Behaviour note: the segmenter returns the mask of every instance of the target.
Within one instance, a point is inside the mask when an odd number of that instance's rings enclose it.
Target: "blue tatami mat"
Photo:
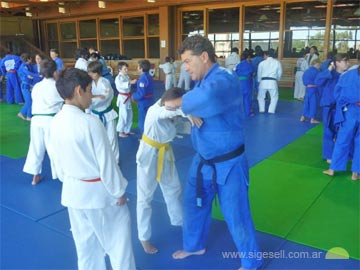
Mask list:
[[[31,186],[32,175],[21,172],[26,159],[11,159],[6,157],[0,156],[1,168],[1,175],[0,179],[1,191],[1,205],[18,213],[28,217],[34,220],[39,220],[58,211],[65,209],[60,203],[61,189],[61,182],[57,180],[52,180],[51,176],[49,160],[46,156],[43,166],[43,172],[44,180],[37,186]]]

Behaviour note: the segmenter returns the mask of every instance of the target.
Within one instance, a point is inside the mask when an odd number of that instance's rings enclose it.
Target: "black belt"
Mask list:
[[[202,208],[202,195],[203,177],[201,172],[202,166],[207,165],[211,167],[213,171],[212,179],[215,192],[216,193],[217,172],[216,171],[215,163],[223,162],[234,158],[241,155],[244,151],[245,147],[243,143],[240,147],[233,151],[216,157],[211,159],[205,160],[200,154],[200,162],[197,169],[196,193],[197,206]]]
[[[261,80],[276,80],[274,81],[278,80],[276,78],[268,77],[262,77]]]

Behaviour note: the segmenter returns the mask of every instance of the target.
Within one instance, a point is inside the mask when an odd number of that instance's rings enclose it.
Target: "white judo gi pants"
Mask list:
[[[150,165],[151,170],[146,170],[138,165],[137,168],[137,217],[138,237],[140,241],[148,241],[151,237],[152,232],[151,223],[151,219],[152,211],[151,202],[158,183],[156,180],[157,159],[154,159],[154,163]],[[170,220],[171,225],[176,226],[181,226],[183,222],[182,201],[182,190],[177,171],[175,165],[165,158],[160,182],[159,184],[162,191],[167,206],[167,210]]]
[[[118,138],[116,130],[116,121],[115,119],[107,122],[106,123],[106,127],[105,127],[108,137],[109,138],[113,153],[114,153],[117,163],[119,163],[119,151]]]
[[[257,96],[259,107],[259,112],[261,113],[265,112],[265,104],[266,92],[269,92],[270,96],[270,104],[268,110],[269,113],[275,113],[278,101],[278,87],[276,81],[270,81],[272,82],[266,81],[260,81],[258,93],[258,98]]]
[[[76,209],[68,207],[71,229],[76,247],[78,259],[78,270],[106,270],[105,254],[109,254],[111,265],[113,270],[136,270],[131,238],[131,233],[130,216],[127,204],[120,206],[110,206],[105,208],[95,209]]]
[[[119,110],[118,114],[119,116],[117,125],[116,130],[118,132],[123,132],[127,134],[130,133],[131,128],[133,119],[133,114],[131,106],[131,104],[119,104]]]
[[[27,156],[23,171],[30,174],[35,175],[41,174],[42,170],[42,165],[46,150],[47,150],[49,141],[49,130],[51,122],[53,118],[52,116],[34,116],[31,121],[30,134],[30,142]]]
[[[303,99],[305,95],[305,90],[306,88],[304,84],[303,83],[302,76],[303,78],[304,71],[297,71],[295,75],[294,95],[294,98],[297,99]]]
[[[168,90],[175,85],[174,82],[172,73],[168,74],[166,74],[165,85],[165,90]]]

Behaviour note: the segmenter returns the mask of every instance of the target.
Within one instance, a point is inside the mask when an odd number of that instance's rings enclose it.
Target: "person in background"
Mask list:
[[[259,83],[258,101],[259,107],[259,112],[264,114],[265,110],[265,102],[266,92],[269,92],[270,96],[270,104],[268,109],[268,113],[274,114],[277,106],[278,98],[278,86],[277,81],[279,81],[282,75],[282,68],[281,63],[277,60],[273,58],[271,53],[267,51],[264,51],[264,61],[260,62],[258,69],[257,75],[257,79]]]
[[[162,69],[165,75],[165,90],[167,90],[171,88],[174,84],[173,77],[174,67],[172,63],[171,64],[171,59],[168,55],[165,59],[165,63],[164,64],[160,64],[159,67],[160,68]]]
[[[233,72],[236,66],[240,61],[239,51],[238,48],[234,47],[231,50],[230,54],[228,56],[225,60],[225,68],[232,72]]]
[[[115,93],[116,89],[115,81],[106,64],[104,59],[102,58],[98,52],[93,52],[89,54],[91,55],[90,56],[89,61],[99,61],[102,65],[102,76],[107,79],[108,79]],[[89,50],[90,52],[90,49]]]
[[[63,104],[63,100],[57,91],[55,84],[55,80],[57,72],[57,67],[55,61],[46,59],[41,62],[41,72],[44,78],[43,80],[35,85],[31,93],[32,103],[32,116],[30,128],[30,141],[29,148],[25,163],[23,170],[26,173],[33,175],[32,185],[37,185],[42,179],[41,173],[42,171],[42,164],[45,154],[48,149],[49,137],[49,128],[55,114],[59,112]],[[53,167],[54,163],[51,163],[52,172],[54,177]],[[48,152],[50,159],[51,161],[51,154]]]
[[[39,82],[43,79],[43,76],[41,74],[41,64],[40,66],[41,61],[45,59],[43,55],[38,53],[36,54],[35,55],[35,64],[33,66],[33,70],[37,75],[33,78],[33,82],[32,86]]]
[[[59,53],[57,49],[50,49],[50,55],[51,59],[55,61],[57,67],[57,71],[59,71],[64,68],[64,64],[63,60],[58,57]]]
[[[252,63],[254,72],[253,77],[254,77],[253,82],[253,99],[256,100],[257,98],[258,92],[258,88],[259,84],[257,80],[257,73],[259,64],[264,60],[263,54],[264,55],[262,48],[258,45],[255,48],[255,57],[253,57],[251,63]]]
[[[305,92],[305,86],[303,82],[303,75],[304,73],[308,68],[309,67],[307,62],[305,58],[305,51],[301,51],[300,53],[302,54],[300,58],[297,59],[295,76],[294,95],[294,99],[296,99],[302,101],[304,100]]]
[[[316,60],[312,61],[312,66],[305,71],[303,75],[303,83],[306,87],[305,100],[304,98],[302,117],[301,115],[300,121],[303,122],[309,119],[311,124],[315,124],[319,123],[319,121],[315,119],[318,106],[319,91],[317,86],[315,82],[316,77],[319,72],[320,64],[320,59],[314,59]]]
[[[334,119],[336,110],[336,103],[334,95],[334,90],[337,83],[341,74],[347,70],[349,66],[349,57],[345,54],[336,54],[333,59],[333,61],[329,64],[328,68],[324,70],[318,74],[315,80],[315,84],[321,89],[320,105],[322,108],[323,132],[323,136],[322,157],[329,163],[331,163],[331,158],[333,153],[334,143],[336,138],[337,128],[334,123]]]
[[[234,69],[240,81],[240,88],[243,95],[243,103],[244,111],[246,116],[254,116],[252,109],[253,84],[252,80],[253,72],[253,67],[251,63],[251,56],[249,52],[248,51],[244,51],[241,56],[241,60],[242,60]]]
[[[308,66],[311,66],[312,62],[313,61],[319,57],[319,54],[316,46],[312,46],[311,45],[310,50],[308,54],[306,54],[305,58],[308,64]]]
[[[172,70],[173,80],[173,86],[174,88],[177,84],[177,65],[175,61],[175,58],[171,56],[170,58],[170,62],[173,66],[173,72]]]
[[[185,65],[186,64],[182,63],[180,69],[180,74],[178,84],[177,86],[180,88],[186,89],[185,90],[185,91],[189,91],[190,90],[191,80],[190,74],[185,70]]]
[[[69,216],[72,234],[75,244],[78,260],[78,270],[108,270],[105,260],[105,254],[109,254],[111,269],[132,270],[136,269],[132,246],[130,216],[125,192],[128,183],[120,170],[112,151],[104,126],[98,118],[83,112],[90,106],[92,99],[91,85],[92,80],[86,72],[75,68],[67,68],[60,73],[56,82],[57,91],[65,101],[63,108],[54,118],[50,131],[50,155],[53,161],[55,174],[62,183],[61,204],[67,208]]]
[[[262,259],[248,256],[254,252],[259,252],[248,199],[249,170],[244,150],[244,136],[242,122],[241,95],[239,95],[239,80],[232,74],[222,68],[216,63],[214,47],[209,39],[200,35],[195,35],[186,38],[182,43],[179,52],[187,70],[191,75],[192,79],[197,82],[194,88],[179,99],[168,101],[166,105],[174,109],[181,108],[184,113],[192,116],[195,125],[192,129],[191,134],[193,146],[196,152],[190,170],[184,193],[183,204],[183,248],[173,253],[173,259],[183,259],[189,256],[206,254],[206,240],[210,230],[211,220],[211,208],[216,195],[233,240],[239,252],[245,254],[241,259],[242,269],[255,269],[262,264]]]
[[[116,103],[119,109],[119,114],[118,123],[116,129],[117,132],[119,132],[119,137],[125,138],[130,134],[131,126],[132,126],[133,114],[131,100],[131,85],[136,83],[136,79],[131,80],[128,74],[128,64],[125,62],[118,62],[118,74],[115,80],[116,87],[118,92],[117,102]]]
[[[75,68],[77,68],[87,72],[88,61],[87,60],[89,55],[87,49],[81,48],[80,49],[76,49],[75,54],[76,63],[75,64]]]
[[[33,82],[33,78],[37,77],[37,73],[33,72],[32,60],[31,56],[27,53],[23,53],[21,56],[22,63],[19,69],[18,73],[20,78],[21,84],[21,89],[23,97],[25,102],[18,115],[21,119],[29,121],[31,120],[32,112],[31,114],[32,107],[31,90],[31,86]]]
[[[0,69],[2,70],[2,74],[5,74],[6,78],[6,99],[8,104],[14,104],[14,102],[18,104],[23,104],[24,102],[18,77],[18,70],[22,62],[21,61],[20,57],[11,53],[12,52],[7,52],[6,56],[2,59],[0,65]]]
[[[137,81],[137,90],[132,94],[132,99],[137,102],[138,110],[138,124],[140,133],[142,136],[144,129],[144,123],[146,115],[148,109],[154,102],[153,96],[154,92],[154,81],[152,77],[149,73],[150,66],[150,62],[147,60],[139,60],[137,70],[141,74]]]
[[[102,65],[99,61],[89,62],[88,68],[88,72],[89,76],[93,79],[91,91],[93,95],[92,102],[90,106],[91,115],[92,114],[96,116],[101,120],[105,127],[116,160],[119,164],[119,151],[118,140],[116,130],[116,119],[118,115],[112,106],[112,100],[114,96],[113,90],[109,81],[101,75],[102,69]]]

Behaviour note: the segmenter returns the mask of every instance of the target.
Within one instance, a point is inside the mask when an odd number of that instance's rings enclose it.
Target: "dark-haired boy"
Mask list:
[[[104,127],[100,120],[94,116],[83,112],[90,106],[92,99],[91,84],[92,80],[87,73],[75,68],[68,68],[61,72],[57,80],[56,86],[61,96],[66,100],[62,110],[55,116],[51,126],[50,135],[51,156],[55,165],[54,167],[57,177],[63,182],[61,203],[68,208],[72,234],[75,242],[78,258],[78,270],[85,270],[93,269],[100,270],[107,270],[104,257],[105,253],[109,255],[113,269],[123,269],[132,270],[136,269],[133,255],[131,239],[130,217],[126,200],[125,189],[127,185],[127,181],[123,176],[112,152],[111,146]]]
[[[147,60],[139,60],[137,69],[141,74],[137,82],[137,90],[132,96],[133,100],[137,101],[138,109],[138,124],[141,135],[144,130],[144,123],[147,111],[154,102],[153,96],[154,90],[154,81],[152,77],[149,73],[150,67],[150,62]]]
[[[62,99],[57,91],[55,84],[56,68],[56,63],[52,60],[43,60],[41,63],[41,72],[44,77],[44,79],[33,87],[31,94],[32,104],[32,115],[30,129],[30,141],[29,148],[25,164],[23,170],[25,172],[33,175],[32,185],[38,184],[42,178],[40,175],[42,170],[42,164],[45,154],[45,152],[48,148],[48,144],[49,128],[55,114],[59,112],[63,104],[64,100]]]

